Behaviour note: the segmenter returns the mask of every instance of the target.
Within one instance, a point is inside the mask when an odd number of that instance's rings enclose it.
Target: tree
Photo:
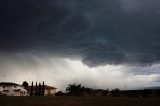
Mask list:
[[[116,97],[120,96],[120,92],[119,88],[114,88],[116,89],[112,90],[112,96]]]
[[[28,89],[28,85],[29,85],[27,81],[23,81],[23,82],[22,86],[26,89]]]
[[[42,96],[44,96],[45,88],[44,89],[45,85],[44,87],[44,82],[43,80],[42,91]]]
[[[41,96],[41,83],[39,83],[38,92],[38,96]]]
[[[58,91],[55,95],[56,96],[63,96],[63,95],[62,91]]]
[[[31,89],[30,96],[33,96],[33,82],[32,80]]]
[[[37,81],[36,84],[35,95],[36,97],[38,94],[37,90],[38,92]]]
[[[82,92],[86,90],[83,89],[83,87],[81,87],[81,84],[75,85],[77,84],[69,84],[67,88],[66,89],[67,92],[72,96],[78,96],[82,95]]]

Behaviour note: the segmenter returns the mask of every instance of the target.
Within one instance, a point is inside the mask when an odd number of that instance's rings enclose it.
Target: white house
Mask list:
[[[0,95],[13,96],[27,96],[27,90],[23,88],[24,87],[20,85],[15,83],[7,82],[0,82]]]

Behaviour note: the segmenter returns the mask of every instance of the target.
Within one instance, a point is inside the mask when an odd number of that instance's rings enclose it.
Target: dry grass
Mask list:
[[[114,98],[96,97],[0,97],[0,106],[160,106],[160,99],[156,98]]]

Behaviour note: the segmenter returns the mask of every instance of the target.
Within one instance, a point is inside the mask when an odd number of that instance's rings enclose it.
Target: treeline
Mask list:
[[[77,84],[69,84],[67,88],[66,87],[66,92],[68,92],[68,95],[73,96],[82,96],[88,94],[90,94],[92,90],[91,88],[86,88],[83,86],[80,85],[82,84],[75,85]]]
[[[34,87],[33,82],[33,80],[31,86],[29,86],[29,85],[25,80],[22,85],[23,87],[24,85],[24,88],[28,91],[30,96],[44,96],[45,90],[44,80],[41,86],[41,83],[38,84],[37,81]]]
[[[156,89],[152,90],[153,89],[136,90],[120,90],[117,88],[116,88],[112,90],[106,89],[107,90],[99,89],[87,88],[83,86],[80,84],[69,84],[66,88],[66,93],[61,92],[63,91],[58,91],[56,94],[56,96],[98,96],[113,97],[144,97],[142,98],[151,97],[160,97],[160,89]]]
[[[32,95],[37,96],[44,96],[44,80],[43,83],[42,86],[40,82],[38,86],[37,82],[36,81],[36,86],[33,86],[33,82],[32,80],[32,84],[30,88],[30,96],[34,96]]]
[[[112,94],[111,95],[109,89],[106,90],[98,89],[89,88],[81,85],[82,84],[69,84],[66,89],[66,93],[61,92],[63,91],[58,91],[56,94],[56,96],[109,96],[113,95],[114,96],[118,96],[119,95],[119,91],[121,90],[117,89],[112,90]]]

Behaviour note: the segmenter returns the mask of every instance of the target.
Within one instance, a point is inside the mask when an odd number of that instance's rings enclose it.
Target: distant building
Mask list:
[[[24,87],[20,85],[15,83],[9,82],[0,82],[0,95],[9,96],[27,96],[27,90],[23,88]]]
[[[56,92],[56,90],[57,88],[51,86],[45,85],[44,86],[44,96],[55,96]],[[36,96],[36,86],[33,86],[33,96]],[[29,94],[31,94],[31,89],[32,89],[30,85],[28,88],[29,89],[27,89]],[[40,86],[37,86],[37,93],[40,92],[38,90],[40,89],[38,87]],[[41,84],[41,86],[42,86],[42,85]],[[39,94],[37,94],[37,95],[38,95]]]

